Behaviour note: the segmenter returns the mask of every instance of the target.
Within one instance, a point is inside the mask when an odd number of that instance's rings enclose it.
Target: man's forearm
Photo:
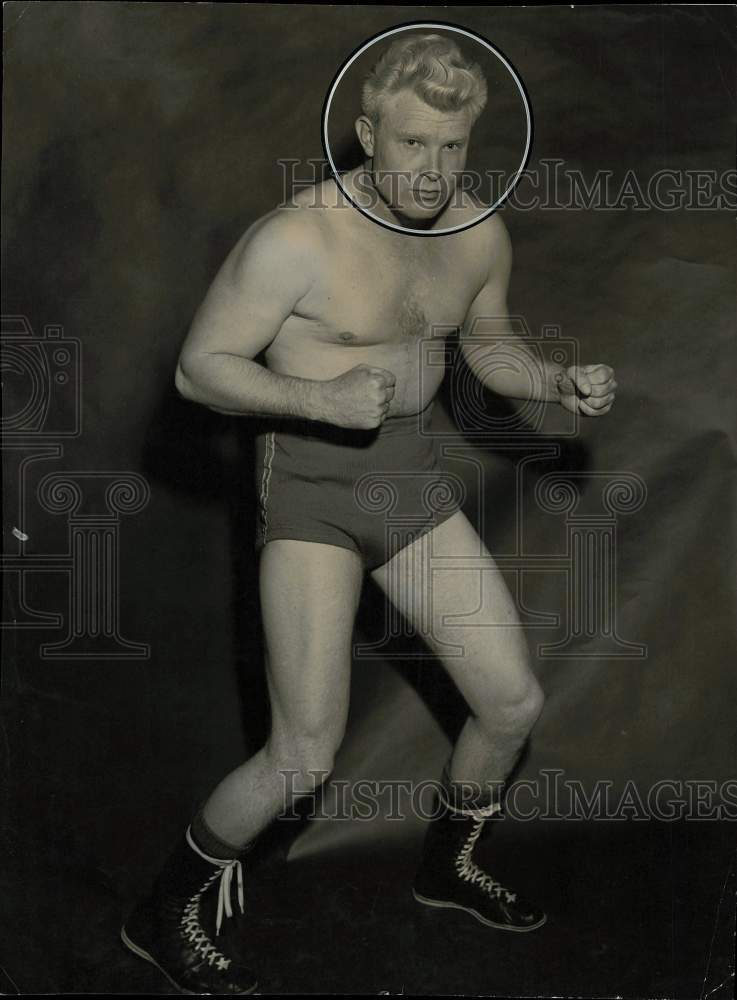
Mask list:
[[[524,346],[516,344],[502,349],[495,347],[491,352],[481,347],[475,348],[469,344],[464,350],[465,359],[473,371],[486,388],[499,395],[519,399],[530,399],[554,402],[560,401],[559,385],[566,386],[569,382],[562,365],[538,358]]]
[[[186,371],[179,364],[176,375],[176,386],[182,396],[219,412],[241,416],[275,416],[322,420],[321,400],[325,383],[280,374],[269,370],[259,363],[239,356],[226,354],[210,354],[202,357]]]

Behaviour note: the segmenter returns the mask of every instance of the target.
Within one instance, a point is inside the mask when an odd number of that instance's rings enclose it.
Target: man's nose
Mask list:
[[[421,174],[424,180],[433,183],[438,183],[442,177],[442,173],[440,161],[440,151],[426,148]]]

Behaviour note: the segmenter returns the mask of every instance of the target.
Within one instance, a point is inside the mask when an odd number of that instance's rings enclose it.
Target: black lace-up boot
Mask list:
[[[514,931],[531,931],[545,924],[546,916],[542,910],[498,882],[473,861],[474,848],[486,825],[501,812],[501,794],[497,793],[483,805],[453,804],[447,790],[440,789],[438,804],[441,813],[430,822],[424,845],[422,860],[414,882],[413,894],[420,903],[430,906],[463,909],[487,926]]]
[[[189,828],[157,878],[150,895],[141,902],[126,921],[121,931],[122,941],[132,952],[157,966],[174,986],[184,993],[197,994],[241,995],[254,992],[257,984],[252,971],[238,964],[227,952],[227,947],[219,939],[223,917],[233,916],[231,895],[234,881],[241,914],[244,903],[241,858],[223,860],[210,857],[196,846]]]

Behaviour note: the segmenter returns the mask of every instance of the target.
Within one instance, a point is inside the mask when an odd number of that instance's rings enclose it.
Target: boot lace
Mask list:
[[[234,875],[236,881],[238,902],[241,913],[244,913],[244,896],[242,864],[238,858],[225,861],[204,855],[193,842],[188,831],[187,838],[191,847],[209,861],[217,866],[201,887],[188,901],[183,910],[180,926],[184,937],[211,967],[215,965],[220,970],[227,970],[232,961],[216,948],[203,928],[200,921],[200,903],[202,895],[215,883],[219,879],[217,914],[216,919],[216,936],[219,935],[224,915],[230,918],[233,914],[231,897]]]
[[[475,884],[490,895],[500,899],[504,893],[507,903],[512,903],[516,901],[516,895],[481,869],[472,859],[472,852],[483,828],[486,817],[485,815],[479,815],[467,839],[455,858],[455,866],[458,876],[471,884]]]

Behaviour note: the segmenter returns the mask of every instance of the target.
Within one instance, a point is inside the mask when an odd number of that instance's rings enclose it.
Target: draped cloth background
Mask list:
[[[5,448],[5,553],[17,553],[20,520],[26,555],[64,552],[66,525],[34,501],[40,479],[49,472],[134,472],[149,483],[149,503],[120,524],[120,628],[126,639],[149,644],[147,659],[47,659],[38,650],[50,637],[36,628],[4,629],[3,676],[3,923],[5,992],[162,989],[157,977],[117,949],[117,923],[195,807],[220,777],[259,745],[268,727],[258,613],[252,428],[179,400],[172,386],[175,361],[189,322],[218,266],[245,228],[281,200],[283,173],[276,160],[322,159],[319,115],[336,67],[368,36],[402,21],[438,18],[479,31],[509,56],[526,83],[536,120],[531,169],[555,158],[592,180],[597,170],[612,170],[615,192],[630,169],[644,181],[661,169],[723,172],[734,168],[735,32],[730,8],[618,7],[533,9],[15,3],[5,10],[3,314],[26,317],[38,337],[48,324],[81,341],[82,434],[64,441],[62,451],[20,468],[21,449]],[[559,458],[544,461],[517,487],[521,451],[476,447],[484,488],[468,477],[469,507],[495,554],[514,553],[516,503],[523,507],[528,552],[559,555],[566,550],[565,522],[531,503],[537,474],[560,470],[636,474],[647,486],[645,506],[617,520],[617,629],[648,651],[642,659],[611,659],[581,639],[563,660],[538,655],[538,646],[561,639],[563,624],[530,629],[530,644],[548,701],[519,777],[534,780],[547,768],[591,789],[596,780],[646,795],[656,781],[712,781],[721,791],[735,775],[734,481],[735,259],[730,210],[646,207],[635,198],[612,209],[504,209],[515,252],[510,305],[534,334],[552,324],[579,344],[583,363],[604,361],[616,370],[619,387],[615,410],[564,440],[560,414],[546,414],[539,440],[561,442]],[[394,824],[382,814],[371,821],[298,823],[286,846],[291,881],[254,889],[270,916],[254,933],[274,966],[264,989],[453,992],[694,996],[728,981],[734,857],[723,823],[511,823],[497,838],[510,873],[531,880],[556,917],[543,936],[509,943],[463,923],[434,924],[406,897],[411,860],[423,831],[421,819]],[[411,658],[420,646],[401,638],[383,660],[356,657],[350,725],[334,779],[436,779],[464,712],[435,662]],[[65,613],[68,589],[63,572],[31,575],[21,602],[16,574],[6,576],[4,621],[17,620],[22,602],[47,613]],[[565,573],[526,571],[518,593],[529,613],[565,616]],[[357,637],[370,641],[382,627],[383,606],[367,587]],[[24,398],[22,376],[3,375],[10,402]],[[437,428],[452,432],[447,391],[435,414]],[[490,146],[475,152],[480,164],[495,162]],[[597,504],[587,479],[582,501]]]

